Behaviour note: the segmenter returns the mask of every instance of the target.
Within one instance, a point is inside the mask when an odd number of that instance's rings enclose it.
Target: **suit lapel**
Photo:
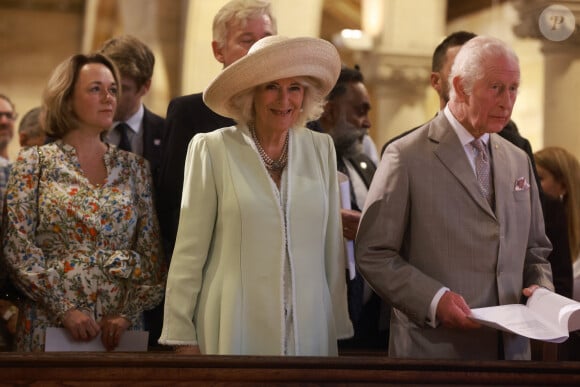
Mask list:
[[[479,187],[477,180],[468,160],[463,147],[444,114],[439,114],[432,122],[429,131],[429,137],[431,141],[435,143],[434,152],[436,156],[455,177],[473,199],[486,213],[495,218],[494,211],[481,193]]]
[[[492,165],[494,190],[495,194],[496,214],[502,213],[496,209],[499,209],[506,205],[505,200],[508,197],[509,191],[513,189],[514,182],[509,180],[509,173],[506,173],[505,168],[510,165],[506,152],[505,146],[499,141],[499,135],[491,134],[490,137],[490,144]]]
[[[157,150],[160,148],[161,140],[160,138],[155,138],[159,135],[151,126],[151,112],[146,108],[144,108],[143,124],[142,128],[143,132],[143,157],[151,161],[155,154],[155,150]]]
[[[148,111],[145,107],[144,110],[144,114],[142,123],[143,137],[143,157],[147,159],[149,159],[148,158],[150,154],[149,143],[150,145],[152,140],[150,138],[152,134],[150,130],[149,131],[148,119],[149,119],[148,115]]]

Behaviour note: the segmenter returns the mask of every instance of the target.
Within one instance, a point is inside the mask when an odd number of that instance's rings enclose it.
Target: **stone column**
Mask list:
[[[541,13],[554,2],[545,0],[537,0],[533,1],[520,1],[513,3],[520,15],[520,24],[515,27],[514,31],[518,36],[537,39],[541,41],[545,64],[544,81],[544,113],[543,134],[544,146],[562,146],[580,159],[580,138],[578,134],[580,126],[580,118],[578,114],[578,86],[580,82],[580,32],[578,28],[580,21],[580,3],[576,1],[559,1],[558,4],[562,5],[570,11],[574,18],[575,30],[569,37],[561,41],[556,41],[551,38],[550,32],[542,32],[539,21]],[[561,25],[559,17],[555,16],[551,19],[554,23],[551,28],[558,29]]]
[[[159,7],[163,7],[165,3],[163,3],[158,0],[123,0],[118,3],[121,25],[123,29],[122,33],[133,35],[149,46],[155,56],[155,65],[151,87],[148,94],[144,98],[144,103],[154,112],[164,117],[169,99],[169,83],[167,70],[159,36]]]
[[[415,0],[392,0],[385,2],[367,0],[362,3],[364,17],[372,19],[363,20],[363,30],[373,37],[373,48],[355,52],[353,56],[355,61],[360,64],[366,83],[373,98],[372,123],[371,134],[379,150],[385,142],[396,135],[421,124],[431,118],[438,109],[438,101],[432,103],[426,102],[431,70],[431,60],[433,49],[445,35],[445,22],[446,0],[431,1]]]
[[[322,16],[323,0],[271,0],[273,13],[277,21],[278,29],[278,34],[290,37],[299,37],[303,36],[314,37],[319,37],[320,33],[320,28]]]
[[[222,69],[222,65],[214,58],[211,46],[212,36],[212,27],[213,19],[218,10],[228,1],[226,0],[187,0],[187,10],[185,16],[186,20],[183,41],[182,78],[181,79],[181,94],[189,94],[203,91],[205,87],[209,84]]]

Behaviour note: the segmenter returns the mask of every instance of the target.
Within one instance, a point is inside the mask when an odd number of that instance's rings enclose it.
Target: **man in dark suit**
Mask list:
[[[148,46],[133,36],[125,35],[113,38],[104,43],[100,50],[102,54],[107,55],[115,64],[120,71],[122,93],[118,102],[113,129],[108,133],[106,141],[123,149],[143,156],[149,163],[152,174],[155,179],[160,162],[161,143],[164,124],[164,119],[147,109],[142,103],[142,99],[148,92],[150,88],[153,74],[155,60],[154,55]]]
[[[113,128],[107,135],[106,141],[117,146],[122,149],[141,155],[148,161],[153,178],[153,185],[156,186],[155,179],[160,164],[161,146],[165,120],[147,109],[142,103],[142,99],[150,89],[153,73],[155,60],[154,55],[148,46],[133,36],[125,35],[110,39],[100,48],[101,53],[108,56],[115,64],[120,71],[122,94],[118,101]],[[161,332],[163,317],[163,302],[151,310],[144,311],[145,328],[149,331],[149,348],[160,349],[165,348],[157,344],[157,340]]]
[[[172,254],[178,225],[183,184],[184,165],[189,142],[196,133],[209,132],[219,128],[233,125],[235,121],[212,112],[203,102],[201,93],[174,98],[168,106],[157,189],[158,195],[157,208],[166,256],[170,259]],[[212,49],[216,59],[226,67],[246,54],[253,43],[264,37],[276,34],[276,24],[271,12],[270,2],[263,0],[244,1],[240,0],[232,0],[222,7],[214,17]]]
[[[307,125],[312,129],[330,134],[333,139],[337,155],[337,169],[349,177],[350,210],[342,209],[343,234],[346,240],[354,240],[367,194],[377,166],[364,152],[363,139],[371,125],[368,114],[371,108],[369,95],[365,85],[362,73],[356,68],[343,67],[335,85],[327,97],[324,111],[319,119]],[[364,281],[359,273],[350,273],[347,282],[349,315],[355,331],[354,338],[339,341],[340,350],[387,350],[387,328],[388,308]]]

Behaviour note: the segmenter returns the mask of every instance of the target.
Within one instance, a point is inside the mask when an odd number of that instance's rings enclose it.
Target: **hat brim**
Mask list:
[[[207,106],[215,112],[226,117],[235,118],[238,112],[232,106],[230,102],[233,97],[242,92],[259,85],[279,79],[305,76],[314,78],[317,82],[320,94],[324,96],[328,94],[335,84],[340,73],[341,65],[340,57],[337,50],[330,42],[320,39],[307,37],[293,38],[287,38],[279,36],[273,36],[257,41],[248,54],[224,69],[212,82],[203,93],[203,99]]]

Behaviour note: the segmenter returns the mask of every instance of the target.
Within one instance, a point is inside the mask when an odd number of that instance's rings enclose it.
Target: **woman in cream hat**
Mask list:
[[[176,346],[176,352],[189,353],[263,355],[337,355],[337,339],[352,336],[352,328],[347,311],[344,255],[341,231],[335,153],[331,137],[305,129],[304,123],[319,116],[325,95],[332,89],[340,71],[340,58],[335,48],[324,40],[312,38],[288,38],[273,36],[258,41],[245,56],[223,70],[204,92],[204,102],[217,113],[235,119],[238,125],[195,136],[189,146],[185,169],[185,178],[179,227],[167,285],[164,322],[160,343]]]

